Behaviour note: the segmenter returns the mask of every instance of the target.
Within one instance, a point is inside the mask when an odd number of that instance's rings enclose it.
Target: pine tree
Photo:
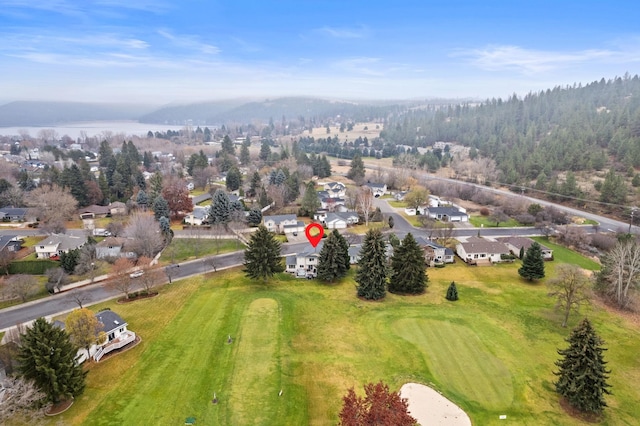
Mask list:
[[[249,136],[248,135],[241,145],[240,156],[239,158],[241,165],[245,166],[249,164],[251,162],[250,153],[249,149],[251,144]]]
[[[165,198],[159,195],[155,199],[153,205],[154,217],[158,220],[162,217],[169,217],[170,215],[169,205]]]
[[[412,234],[408,233],[400,245],[394,251],[391,261],[392,270],[389,285],[389,291],[393,293],[406,294],[420,294],[425,291],[427,279],[423,250],[418,244]]]
[[[335,229],[326,239],[320,252],[317,271],[318,278],[324,281],[333,283],[336,280],[341,278],[346,275],[348,268],[348,259],[345,263],[345,257],[343,253],[344,248],[339,239],[340,234]]]
[[[234,191],[240,188],[242,184],[242,174],[237,167],[233,166],[227,173],[226,180],[226,188],[230,191]]]
[[[22,343],[18,354],[19,372],[26,378],[34,381],[37,387],[46,394],[49,401],[54,403],[80,395],[84,389],[86,372],[83,372],[81,365],[76,363],[78,348],[71,343],[69,336],[65,331],[52,325],[43,318],[38,318],[22,337]]]
[[[612,393],[607,389],[611,386],[607,383],[609,372],[605,367],[606,363],[603,358],[604,342],[596,333],[589,320],[585,318],[572,332],[566,340],[569,344],[569,348],[557,351],[563,358],[554,363],[560,370],[554,373],[559,379],[555,383],[556,391],[574,407],[584,412],[599,413],[607,406],[603,395]]]
[[[350,261],[351,261],[349,253],[349,244],[342,234],[340,234],[335,228],[332,233],[336,238],[340,244],[340,253],[344,258],[344,262],[347,270],[351,269],[350,268]]]
[[[446,299],[450,301],[457,301],[458,299],[458,293],[457,288],[455,282],[452,281],[450,285],[447,290]]]
[[[276,273],[283,272],[284,268],[281,262],[280,253],[281,244],[274,236],[264,225],[260,225],[257,230],[252,235],[245,251],[244,270],[246,276],[253,279],[261,279],[266,281]]]
[[[307,183],[304,195],[301,204],[301,212],[306,216],[312,217],[320,207],[321,205],[315,186],[314,182],[312,181]]]
[[[269,158],[271,154],[271,149],[268,141],[264,140],[261,145],[261,147],[259,155],[259,159],[263,161],[267,161]]]
[[[247,221],[250,226],[259,226],[262,221],[262,214],[261,210],[257,209],[253,209],[249,211],[249,214],[247,218]]]
[[[539,279],[545,277],[545,271],[544,260],[542,256],[542,251],[538,242],[534,242],[526,252],[522,263],[522,267],[517,270],[520,276],[530,281],[534,279]]]
[[[352,159],[350,169],[347,175],[348,178],[353,180],[357,183],[361,182],[364,178],[365,174],[365,167],[360,154],[356,153]]]
[[[213,196],[209,215],[211,223],[216,224],[225,224],[229,222],[230,218],[230,214],[231,210],[229,197],[225,191],[221,189],[215,191]]]
[[[221,148],[223,153],[233,156],[235,155],[235,147],[233,142],[228,135],[225,135],[221,144]]]
[[[136,198],[136,202],[138,206],[145,208],[147,207],[148,203],[148,197],[144,190],[141,189],[138,193]]]
[[[378,300],[384,298],[386,294],[387,264],[385,243],[382,234],[379,229],[370,229],[366,233],[360,254],[359,266],[355,280],[357,283],[357,296],[369,300]]]

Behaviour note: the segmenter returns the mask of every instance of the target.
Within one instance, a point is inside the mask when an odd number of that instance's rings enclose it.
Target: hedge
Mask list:
[[[9,274],[14,274],[44,275],[46,271],[51,268],[55,268],[59,266],[59,262],[51,260],[29,260],[25,261],[12,262],[9,266]]]

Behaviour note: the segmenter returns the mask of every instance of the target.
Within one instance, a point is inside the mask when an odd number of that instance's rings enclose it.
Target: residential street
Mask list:
[[[75,289],[71,292],[59,293],[46,298],[5,309],[0,311],[0,331],[18,324],[28,322],[42,316],[55,316],[78,307],[73,298],[76,293],[88,300],[86,306],[117,297],[118,291],[108,288],[106,281]],[[217,270],[243,264],[244,254],[243,250],[231,253],[204,258],[183,263],[171,270],[172,281],[178,286],[181,278],[213,271],[208,259],[213,258]],[[467,237],[480,235],[487,237],[512,236],[533,236],[542,235],[539,229],[532,227],[520,227],[516,228],[453,228],[452,237]],[[428,237],[427,231],[414,227],[383,199],[375,199],[374,206],[379,207],[385,216],[394,218],[394,229],[386,232],[393,232],[402,238],[409,232],[417,236]],[[574,215],[580,216],[597,221],[601,224],[599,228],[604,231],[627,231],[628,224],[601,216],[524,196],[528,201],[538,203],[545,206],[553,206]],[[283,244],[282,249],[283,256],[309,249],[310,245],[307,241]],[[429,175],[429,178],[442,180],[458,184],[468,184],[499,194],[517,197],[523,197],[512,193],[482,186]],[[25,228],[21,229],[1,229],[0,234],[39,235],[41,231]],[[585,225],[584,229],[589,233],[596,232],[596,227]],[[83,234],[84,230],[70,230],[69,233],[76,235]],[[634,226],[631,232],[638,232],[638,227]]]

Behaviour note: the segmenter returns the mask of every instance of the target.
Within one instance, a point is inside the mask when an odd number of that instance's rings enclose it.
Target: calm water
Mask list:
[[[97,122],[88,122],[65,124],[60,126],[38,127],[0,127],[0,135],[5,136],[11,136],[18,135],[26,130],[31,137],[37,137],[40,131],[44,129],[53,129],[57,134],[58,139],[65,135],[75,139],[79,138],[82,131],[86,132],[86,136],[91,137],[104,135],[104,132],[110,132],[113,134],[124,134],[128,136],[146,136],[149,130],[154,131],[180,130],[185,126],[138,123],[134,121],[99,121]]]

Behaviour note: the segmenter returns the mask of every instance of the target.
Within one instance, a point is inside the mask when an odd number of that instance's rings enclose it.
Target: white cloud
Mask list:
[[[167,30],[158,30],[157,33],[173,44],[176,47],[196,51],[207,54],[216,54],[220,53],[220,49],[213,45],[201,42],[199,37],[190,35],[176,35]]]
[[[616,49],[591,49],[569,52],[550,51],[530,49],[509,45],[491,46],[478,49],[459,50],[450,55],[468,58],[472,64],[482,69],[490,71],[516,71],[526,75],[538,74],[579,65],[583,66],[590,63],[615,63],[636,62],[640,60],[639,52],[635,47],[628,50]]]
[[[326,27],[319,28],[317,31],[334,38],[343,39],[358,39],[367,37],[369,35],[369,31],[366,27],[362,26],[358,28],[341,28],[325,26]]]

